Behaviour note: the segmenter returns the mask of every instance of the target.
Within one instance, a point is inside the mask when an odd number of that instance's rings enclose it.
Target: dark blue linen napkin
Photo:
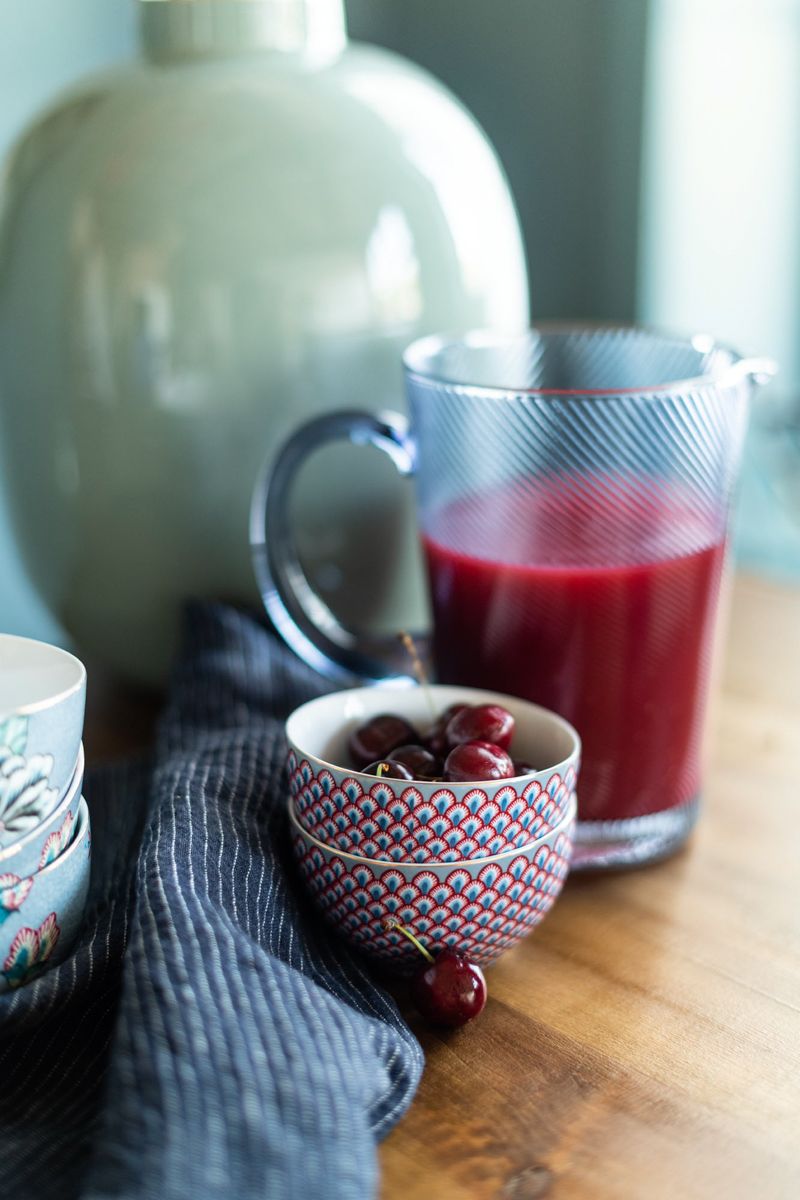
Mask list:
[[[308,907],[293,868],[285,815],[283,720],[296,705],[326,689],[319,677],[303,666],[255,619],[229,607],[202,605],[188,611],[185,642],[151,761],[89,773],[85,787],[93,828],[92,886],[83,934],[73,956],[27,986],[0,998],[0,1192],[17,1200],[91,1198],[358,1200],[376,1194],[376,1145],[409,1106],[422,1070],[422,1053],[393,1002]]]

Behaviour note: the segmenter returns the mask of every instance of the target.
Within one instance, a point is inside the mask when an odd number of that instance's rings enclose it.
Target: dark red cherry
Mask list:
[[[405,746],[401,746],[392,751],[392,760],[405,766],[411,773],[412,778],[422,781],[427,781],[437,778],[441,778],[443,774],[443,763],[421,745],[410,744]]]
[[[508,754],[497,745],[482,741],[474,741],[456,746],[450,753],[445,761],[445,780],[452,782],[470,782],[489,781],[512,777],[514,773],[514,765]]]
[[[414,777],[408,767],[401,762],[393,758],[380,760],[370,764],[363,769],[363,773],[380,777],[381,778],[385,777],[404,780],[412,780]]]
[[[421,1015],[434,1024],[455,1028],[462,1026],[479,1015],[485,1006],[487,995],[486,983],[481,969],[466,958],[449,949],[440,952],[432,962],[420,964],[411,981],[411,994],[413,1002]]]
[[[447,721],[451,721],[454,716],[458,716],[459,713],[463,713],[465,708],[469,708],[469,704],[449,704],[443,713],[439,713],[439,725],[446,725]]]
[[[447,747],[444,734],[444,729],[434,726],[425,735],[423,739],[424,746],[434,758],[440,759],[447,754]]]
[[[508,748],[513,736],[515,724],[513,716],[503,707],[493,704],[466,707],[451,717],[446,726],[445,735],[449,748],[472,741],[480,741],[494,744],[504,750]]]
[[[437,723],[445,727],[451,719],[471,706],[464,703],[455,703],[447,707],[440,715]]]
[[[468,707],[466,704],[456,704],[451,705],[441,713],[436,722],[427,733],[424,739],[426,746],[433,755],[438,758],[445,758],[449,748],[445,736],[445,730],[448,723],[454,716]]]
[[[523,760],[515,760],[513,765],[514,767],[514,775],[517,776],[532,774],[536,773],[537,769],[529,763]]]
[[[387,758],[396,747],[420,741],[418,735],[410,723],[403,718],[392,714],[379,714],[355,730],[349,737],[349,749],[354,765],[360,770],[368,764]]]

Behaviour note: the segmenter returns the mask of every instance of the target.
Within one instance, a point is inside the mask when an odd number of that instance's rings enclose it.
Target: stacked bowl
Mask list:
[[[375,959],[402,968],[418,963],[418,952],[397,926],[405,927],[430,950],[452,948],[480,965],[490,962],[534,928],[554,904],[568,872],[575,818],[580,742],[575,730],[563,719],[536,705],[496,693],[460,687],[436,686],[425,688],[369,687],[330,694],[303,705],[287,721],[290,828],[294,849],[305,883],[321,912],[353,946]],[[367,774],[349,767],[348,744],[353,731],[380,714],[393,712],[421,731],[452,704],[501,705],[515,718],[514,757],[537,766],[516,778],[465,783],[412,781]]]
[[[89,883],[90,830],[88,809],[82,795],[84,759],[81,741],[87,677],[82,663],[61,649],[28,639],[0,634],[0,993],[19,986],[67,956],[80,928]]]

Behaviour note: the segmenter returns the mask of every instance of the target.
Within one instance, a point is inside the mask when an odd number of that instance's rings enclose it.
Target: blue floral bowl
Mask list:
[[[18,842],[44,822],[58,806],[74,775],[83,726],[86,686],[86,673],[83,664],[70,653],[45,643],[9,635],[0,635],[0,850]]]
[[[85,800],[81,799],[73,839],[60,855],[41,870],[25,878],[0,870],[0,993],[22,986],[44,970],[67,957],[80,930],[90,878],[90,848],[91,840],[89,814]]]
[[[49,815],[16,841],[0,848],[0,876],[12,874],[20,878],[31,876],[56,859],[72,841],[80,803],[84,769],[84,757],[82,745],[79,741],[73,776],[67,789]]]

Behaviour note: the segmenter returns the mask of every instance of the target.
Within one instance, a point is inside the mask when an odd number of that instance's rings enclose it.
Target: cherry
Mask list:
[[[487,995],[487,987],[481,969],[465,957],[446,948],[431,963],[422,965],[415,974],[411,983],[411,994],[413,1002],[420,1013],[432,1023],[455,1028],[462,1026],[479,1015],[485,1006]]]
[[[439,721],[445,727],[453,717],[470,707],[465,703],[453,703],[440,714]]]
[[[441,713],[436,722],[428,732],[424,740],[429,751],[437,758],[444,758],[449,748],[445,736],[445,730],[448,723],[454,716],[468,707],[466,704],[455,703],[451,705]]]
[[[532,774],[536,772],[537,768],[523,760],[514,760],[514,775],[517,776]]]
[[[349,750],[353,761],[357,769],[361,769],[368,764],[385,759],[396,747],[420,741],[418,735],[410,723],[403,718],[393,714],[379,714],[354,730],[349,739]]]
[[[491,743],[505,750],[509,747],[513,736],[515,724],[513,716],[503,707],[493,704],[485,704],[476,706],[467,706],[452,716],[447,723],[445,733],[447,745],[451,749],[460,744],[476,741]]]
[[[443,778],[443,766],[441,761],[421,745],[410,744],[405,746],[401,746],[392,751],[391,757],[393,762],[403,764],[411,773],[411,777],[418,780],[427,781]]]
[[[445,779],[449,782],[488,781],[514,777],[514,764],[506,752],[497,745],[482,741],[472,741],[455,747],[448,756],[445,762]]]
[[[411,979],[411,998],[421,1015],[434,1024],[454,1028],[460,1027],[479,1015],[484,1008],[488,994],[485,979],[480,968],[464,956],[450,949],[444,949],[434,958],[414,934],[392,917],[384,923],[387,930],[395,929],[411,941],[424,957],[425,962],[419,965]]]
[[[424,746],[433,757],[440,758],[448,753],[444,735],[444,730],[434,725],[425,735],[423,739]]]
[[[534,768],[525,762],[513,763],[507,752],[514,730],[514,718],[504,707],[495,704],[471,705],[456,702],[444,710],[423,740],[406,719],[396,714],[386,713],[377,715],[353,731],[349,740],[350,753],[355,768],[369,774],[422,781],[476,782],[497,780],[534,772]]]
[[[379,760],[363,768],[363,773],[377,776],[381,778],[386,777],[404,780],[411,780],[415,778],[411,771],[406,765],[394,758]]]

